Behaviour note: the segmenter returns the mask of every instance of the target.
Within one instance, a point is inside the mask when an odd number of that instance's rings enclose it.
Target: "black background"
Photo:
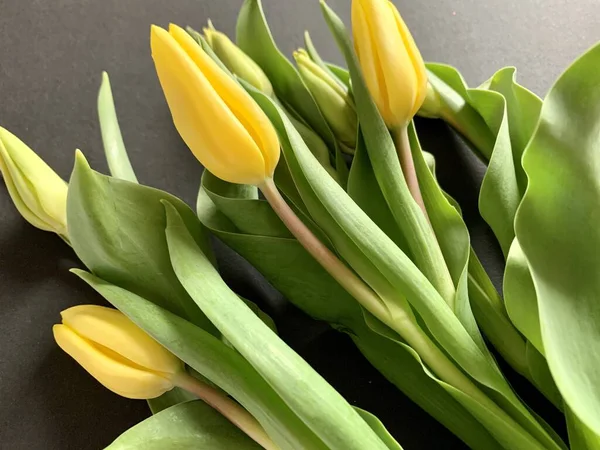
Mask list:
[[[35,150],[66,180],[69,176],[75,148],[81,148],[94,168],[106,172],[96,114],[96,97],[102,69],[110,72],[122,131],[133,165],[141,182],[174,193],[192,205],[202,170],[176,134],[156,79],[149,52],[149,26],[153,23],[165,26],[170,22],[202,28],[209,16],[218,28],[232,34],[240,0],[0,0],[0,125],[16,134]],[[2,184],[0,188],[0,449],[99,449],[111,442],[117,435],[149,414],[145,402],[125,400],[104,389],[56,346],[50,332],[62,309],[81,303],[102,303],[101,299],[66,270],[79,264],[70,249],[55,236],[35,229],[20,218]],[[595,0],[436,0],[424,1],[396,1],[426,60],[447,62],[459,67],[469,83],[477,86],[503,65],[517,65],[520,81],[541,96],[571,60],[600,38],[598,23],[600,4]],[[235,290],[261,304],[276,319],[283,338],[322,373],[348,400],[378,415],[406,449],[464,448],[463,444],[394,389],[364,361],[348,339],[309,319],[288,305],[233,253],[218,247],[223,276]],[[442,185],[462,203],[476,248],[498,281],[502,266],[493,240],[476,213],[476,190],[481,171],[442,123],[421,120],[418,125],[425,148],[437,155]],[[302,43],[302,30],[309,29],[323,57],[340,63],[340,58],[320,15],[317,0],[264,0],[265,9],[276,40],[287,55]],[[511,378],[523,395],[554,420],[552,409],[539,400],[518,377]],[[349,0],[332,0],[328,2],[349,25]]]

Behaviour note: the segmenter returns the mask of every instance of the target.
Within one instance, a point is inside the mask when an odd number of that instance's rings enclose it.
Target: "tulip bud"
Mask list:
[[[356,141],[358,122],[354,103],[347,89],[333,79],[330,75],[311,59],[306,50],[301,49],[293,53],[297,63],[299,72],[304,82],[313,95],[318,106],[337,139],[347,146],[353,149],[356,145]]]
[[[168,31],[152,25],[151,34],[152,54],[160,82],[172,115],[175,126],[185,142],[201,163],[216,176],[226,181],[234,183],[259,185],[267,178],[272,177],[280,155],[279,141],[275,130],[267,116],[242,87],[218,66],[184,30],[172,24]]]
[[[385,122],[389,128],[405,127],[420,108],[426,94],[427,84],[426,68],[419,51],[407,27],[393,4],[387,0],[352,0],[352,20],[354,45],[367,86]]]
[[[263,71],[252,59],[230,40],[228,36],[223,33],[218,31],[211,27],[204,29],[205,36],[206,40],[214,52],[226,67],[235,75],[244,80],[268,96],[272,96],[273,92],[273,88],[268,78]]]
[[[94,305],[79,305],[61,312],[62,324],[54,325],[53,332],[57,344],[95,378],[108,389],[124,397],[135,399],[148,399],[157,397],[174,388],[173,378],[183,371],[183,363],[154,340],[118,310]]]
[[[67,233],[66,205],[68,185],[32,150],[17,137],[5,129],[0,127],[0,169],[9,193],[17,209],[24,218],[34,226],[42,230],[54,232],[68,240]]]

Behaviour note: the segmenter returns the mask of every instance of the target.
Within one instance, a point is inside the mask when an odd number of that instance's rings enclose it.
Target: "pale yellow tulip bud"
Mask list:
[[[17,137],[5,129],[0,127],[0,170],[9,193],[17,209],[24,218],[34,226],[42,230],[54,232],[68,240],[67,230],[66,205],[68,186],[39,156]]]
[[[54,337],[58,345],[104,386],[110,390],[124,397],[135,399],[148,399],[157,397],[174,388],[173,379],[183,371],[183,363],[154,340],[118,310],[94,305],[83,305],[69,308],[61,313],[62,323],[53,327]]]
[[[152,53],[158,76],[178,132],[199,161],[212,173],[223,180],[234,183],[258,185],[272,176],[280,155],[279,141],[275,130],[267,116],[242,87],[218,66],[182,28],[171,24],[168,32],[160,27],[152,26],[151,33]]]
[[[318,106],[337,139],[353,149],[356,145],[358,121],[354,103],[347,89],[333,79],[330,74],[313,61],[304,48],[294,52],[294,57],[297,63],[299,72],[304,82],[313,95]]]
[[[269,79],[263,71],[252,59],[230,40],[228,36],[223,33],[218,31],[211,27],[203,29],[206,40],[214,52],[227,68],[234,74],[265,94],[269,96],[273,95],[273,88]]]
[[[367,86],[384,120],[390,129],[405,126],[414,116],[419,109],[425,97],[427,88],[427,77],[425,65],[418,49],[407,27],[393,4],[387,0],[352,0],[352,21],[354,45]]]

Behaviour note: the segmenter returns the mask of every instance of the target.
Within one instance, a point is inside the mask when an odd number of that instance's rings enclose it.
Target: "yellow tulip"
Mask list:
[[[68,240],[67,231],[66,206],[68,186],[39,156],[17,137],[5,129],[0,127],[0,170],[12,200],[21,215],[34,226],[42,230],[54,232]]]
[[[94,305],[79,305],[61,312],[62,324],[54,325],[53,332],[57,344],[95,378],[108,389],[124,397],[135,399],[144,399],[155,398],[172,389],[174,377],[183,372],[183,363],[154,340],[118,310]]]
[[[394,5],[389,0],[352,0],[352,21],[354,45],[367,86],[384,120],[389,128],[405,127],[419,109],[425,97],[427,89],[427,77],[425,65],[418,49],[408,29]]]
[[[312,60],[305,49],[300,49],[293,54],[298,66],[298,70],[304,82],[313,95],[324,117],[337,138],[347,146],[353,149],[356,145],[358,122],[355,106],[347,88],[334,80],[330,74]]]
[[[241,86],[220,68],[182,28],[171,25],[168,32],[160,27],[151,26],[151,48],[158,76],[178,132],[199,161],[212,173],[222,179],[233,183],[258,185],[272,176],[280,155],[280,149],[277,135],[267,116]]]
[[[269,96],[273,95],[273,88],[271,82],[261,68],[252,59],[230,40],[228,36],[223,33],[218,31],[211,27],[208,27],[203,30],[207,41],[211,48],[221,61],[232,73],[250,84],[257,89]]]

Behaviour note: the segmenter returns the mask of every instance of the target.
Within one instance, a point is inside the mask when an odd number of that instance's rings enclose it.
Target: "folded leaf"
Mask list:
[[[67,219],[72,246],[80,259],[95,275],[135,293],[180,316],[184,317],[212,333],[218,333],[181,286],[170,265],[166,241],[161,230],[166,225],[160,200],[170,200],[176,206],[192,229],[198,242],[206,251],[210,252],[208,237],[199,225],[193,212],[180,200],[167,193],[148,187],[106,176],[92,170],[82,154],[78,152],[71,178],[67,204]]]
[[[600,215],[600,188],[598,182],[600,162],[600,85],[595,75],[600,69],[600,45],[596,45],[573,63],[550,90],[544,102],[537,128],[523,156],[523,165],[530,182],[516,218],[517,236],[529,265],[536,292],[543,347],[554,380],[566,403],[576,417],[594,433],[600,434],[600,357],[596,344],[600,341],[600,277],[600,236],[597,225]]]

